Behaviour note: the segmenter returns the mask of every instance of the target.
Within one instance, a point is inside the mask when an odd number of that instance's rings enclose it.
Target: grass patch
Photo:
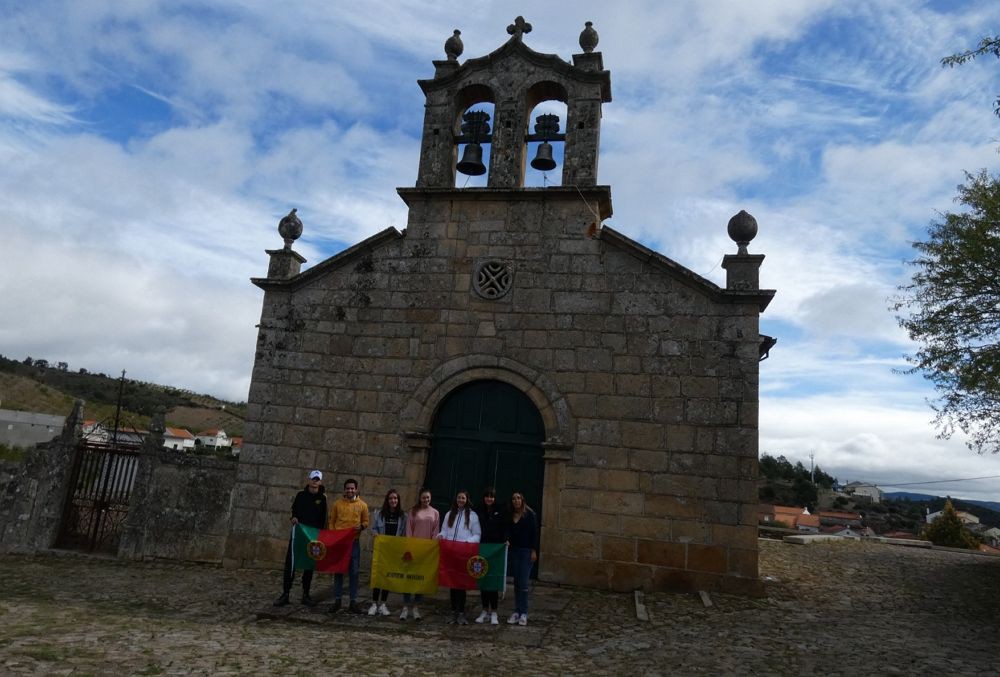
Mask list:
[[[26,450],[20,447],[12,447],[5,444],[0,444],[0,461],[7,461],[17,463],[21,463],[24,459],[26,452]]]

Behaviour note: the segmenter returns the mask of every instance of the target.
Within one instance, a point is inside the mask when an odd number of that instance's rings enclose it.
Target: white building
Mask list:
[[[182,451],[186,451],[194,449],[195,445],[195,436],[188,430],[181,428],[176,428],[166,427],[164,431],[164,447],[175,450]]]
[[[198,432],[195,436],[196,444],[211,448],[227,448],[231,447],[232,442],[223,429],[209,429],[204,431]]]
[[[884,494],[877,486],[872,483],[855,481],[843,486],[843,493],[854,496],[856,498],[864,498],[868,500],[872,503],[879,503],[884,499]]]
[[[968,512],[955,510],[963,525],[980,524],[980,519],[976,516]],[[943,514],[943,510],[941,511],[937,511],[932,513],[928,512],[926,516],[926,522],[928,525]]]

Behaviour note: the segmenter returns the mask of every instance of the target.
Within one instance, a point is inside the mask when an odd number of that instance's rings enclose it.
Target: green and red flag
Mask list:
[[[356,532],[354,529],[327,530],[306,526],[300,523],[294,526],[292,532],[292,555],[293,569],[312,569],[318,572],[333,573],[348,573],[352,549]]]
[[[506,583],[506,544],[469,543],[441,540],[438,576],[439,585],[450,588],[472,590],[503,591]]]

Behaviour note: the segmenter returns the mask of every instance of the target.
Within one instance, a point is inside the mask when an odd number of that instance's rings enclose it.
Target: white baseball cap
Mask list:
[[[309,480],[315,479],[322,480],[323,478],[322,472],[318,470],[313,470],[309,475]]]

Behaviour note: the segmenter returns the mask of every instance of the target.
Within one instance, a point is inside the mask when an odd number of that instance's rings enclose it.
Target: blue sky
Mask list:
[[[414,183],[424,102],[415,80],[430,77],[453,28],[461,28],[466,58],[487,54],[507,40],[506,26],[520,13],[535,27],[525,40],[533,49],[570,59],[585,21],[594,21],[615,99],[604,107],[599,181],[612,186],[615,214],[606,223],[717,282],[725,280],[720,258],[734,249],[724,230],[730,215],[747,208],[761,225],[750,251],[767,255],[760,278],[779,293],[762,318],[762,330],[780,339],[761,371],[761,449],[808,462],[808,453],[839,479],[897,483],[1000,475],[1000,458],[975,456],[959,440],[937,440],[926,400],[932,393],[922,378],[895,373],[912,348],[886,303],[908,274],[903,262],[938,211],[948,210],[964,171],[998,170],[999,125],[991,106],[1000,89],[1000,63],[991,57],[956,69],[941,69],[940,58],[1000,31],[1000,4],[980,2],[842,1],[645,2],[501,3],[300,3],[140,1],[0,2],[0,223],[4,266],[0,270],[0,353],[17,358],[29,355],[114,374],[124,367],[132,377],[245,400],[253,355],[261,293],[247,281],[266,272],[265,248],[277,247],[276,221],[294,205],[306,226],[297,247],[312,265],[387,226],[405,227],[407,213],[394,188]],[[936,492],[1000,500],[1000,479],[928,486]]]

